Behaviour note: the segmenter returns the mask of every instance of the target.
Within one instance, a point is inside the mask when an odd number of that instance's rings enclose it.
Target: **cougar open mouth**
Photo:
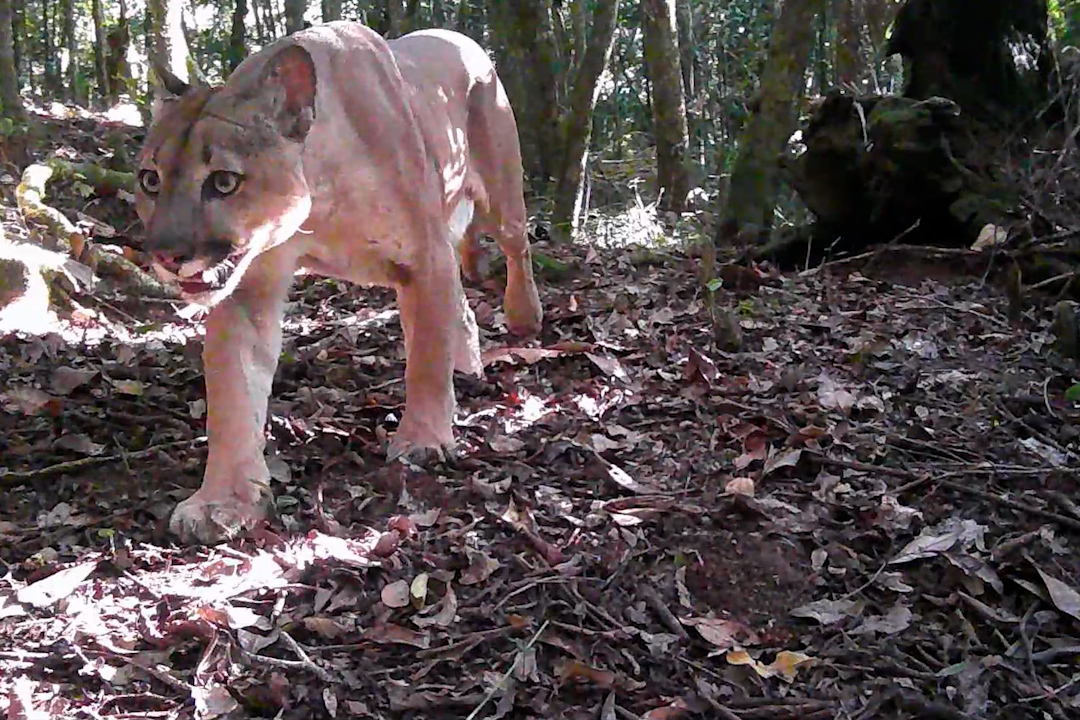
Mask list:
[[[191,277],[178,276],[176,281],[183,293],[189,295],[197,295],[219,289],[225,285],[236,268],[238,260],[242,257],[243,253],[228,257],[213,266]]]

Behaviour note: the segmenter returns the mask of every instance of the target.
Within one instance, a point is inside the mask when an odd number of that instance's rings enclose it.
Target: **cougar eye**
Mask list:
[[[235,192],[239,187],[241,180],[241,176],[237,173],[226,171],[216,171],[211,174],[209,180],[212,188],[215,193],[221,196],[226,196]]]
[[[145,169],[140,172],[139,177],[139,182],[141,187],[144,192],[150,195],[156,195],[160,190],[160,177],[157,172],[153,170]]]

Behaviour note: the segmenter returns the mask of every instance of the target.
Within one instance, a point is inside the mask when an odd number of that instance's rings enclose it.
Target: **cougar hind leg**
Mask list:
[[[454,368],[459,372],[481,376],[483,372],[483,367],[480,354],[478,328],[475,317],[459,279],[455,276],[456,286],[454,293],[458,307],[456,314],[458,328],[454,335]],[[462,268],[467,274],[466,261],[476,262],[475,253],[470,256],[467,250],[469,231],[475,224],[474,214],[486,204],[486,198],[478,198],[479,202],[470,197],[464,197],[452,213],[448,225],[448,229],[454,243],[458,247]]]
[[[473,89],[469,101],[468,139],[470,151],[470,163],[482,180],[487,193],[487,212],[478,212],[466,232],[462,256],[464,272],[478,272],[477,257],[479,233],[491,234],[507,261],[507,283],[504,299],[504,307],[510,332],[520,335],[535,335],[541,330],[543,313],[532,270],[531,251],[526,230],[527,215],[523,189],[523,171],[516,123],[513,112],[501,83],[493,72],[490,81],[477,84]],[[470,245],[468,261],[472,263],[472,268],[466,265],[465,245]]]

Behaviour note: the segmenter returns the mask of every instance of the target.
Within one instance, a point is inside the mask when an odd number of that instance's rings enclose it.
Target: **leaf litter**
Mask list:
[[[977,278],[893,282],[839,267],[794,276],[755,266],[753,286],[716,292],[738,317],[744,343],[738,352],[717,349],[696,262],[680,253],[637,248],[559,247],[536,244],[569,270],[540,279],[547,320],[539,342],[508,342],[498,312],[499,277],[467,290],[481,324],[485,376],[458,379],[460,458],[424,471],[385,463],[384,446],[404,407],[403,356],[392,292],[303,278],[292,292],[267,431],[276,514],[249,537],[216,547],[178,547],[165,531],[169,510],[198,486],[206,457],[200,325],[101,284],[93,312],[71,313],[52,335],[0,337],[0,710],[6,717],[733,718],[1068,718],[1080,711],[1080,510],[1077,503],[1077,369],[1054,355],[1049,313],[1034,308],[1010,327],[1001,295]],[[137,244],[130,202],[58,185],[57,206],[113,244]],[[56,123],[56,140],[88,160],[98,160],[90,128]]]

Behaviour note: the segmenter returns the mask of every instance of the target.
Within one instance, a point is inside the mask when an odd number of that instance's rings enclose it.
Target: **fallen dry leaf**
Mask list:
[[[62,366],[55,369],[52,375],[51,382],[51,388],[53,392],[59,395],[68,395],[77,388],[93,379],[98,374],[98,370],[88,369],[78,369],[66,366]]]
[[[410,585],[408,581],[404,580],[398,580],[384,585],[381,591],[381,599],[384,605],[388,607],[397,609],[407,607],[410,603]]]
[[[464,585],[474,585],[484,581],[496,570],[500,567],[499,561],[489,556],[483,552],[470,549],[466,549],[466,553],[469,560],[469,565],[460,575],[459,582]]]
[[[374,627],[367,629],[363,632],[364,639],[383,644],[403,644],[422,649],[430,648],[431,638],[428,633],[415,631],[393,623],[379,622]]]
[[[1044,583],[1051,599],[1055,607],[1076,619],[1080,620],[1080,594],[1077,590],[1053,577],[1036,567],[1037,572]]]
[[[38,608],[44,608],[50,606],[74,593],[78,586],[90,577],[99,564],[99,560],[90,560],[59,571],[45,578],[20,589],[16,593],[16,598],[19,602],[31,605]]]

